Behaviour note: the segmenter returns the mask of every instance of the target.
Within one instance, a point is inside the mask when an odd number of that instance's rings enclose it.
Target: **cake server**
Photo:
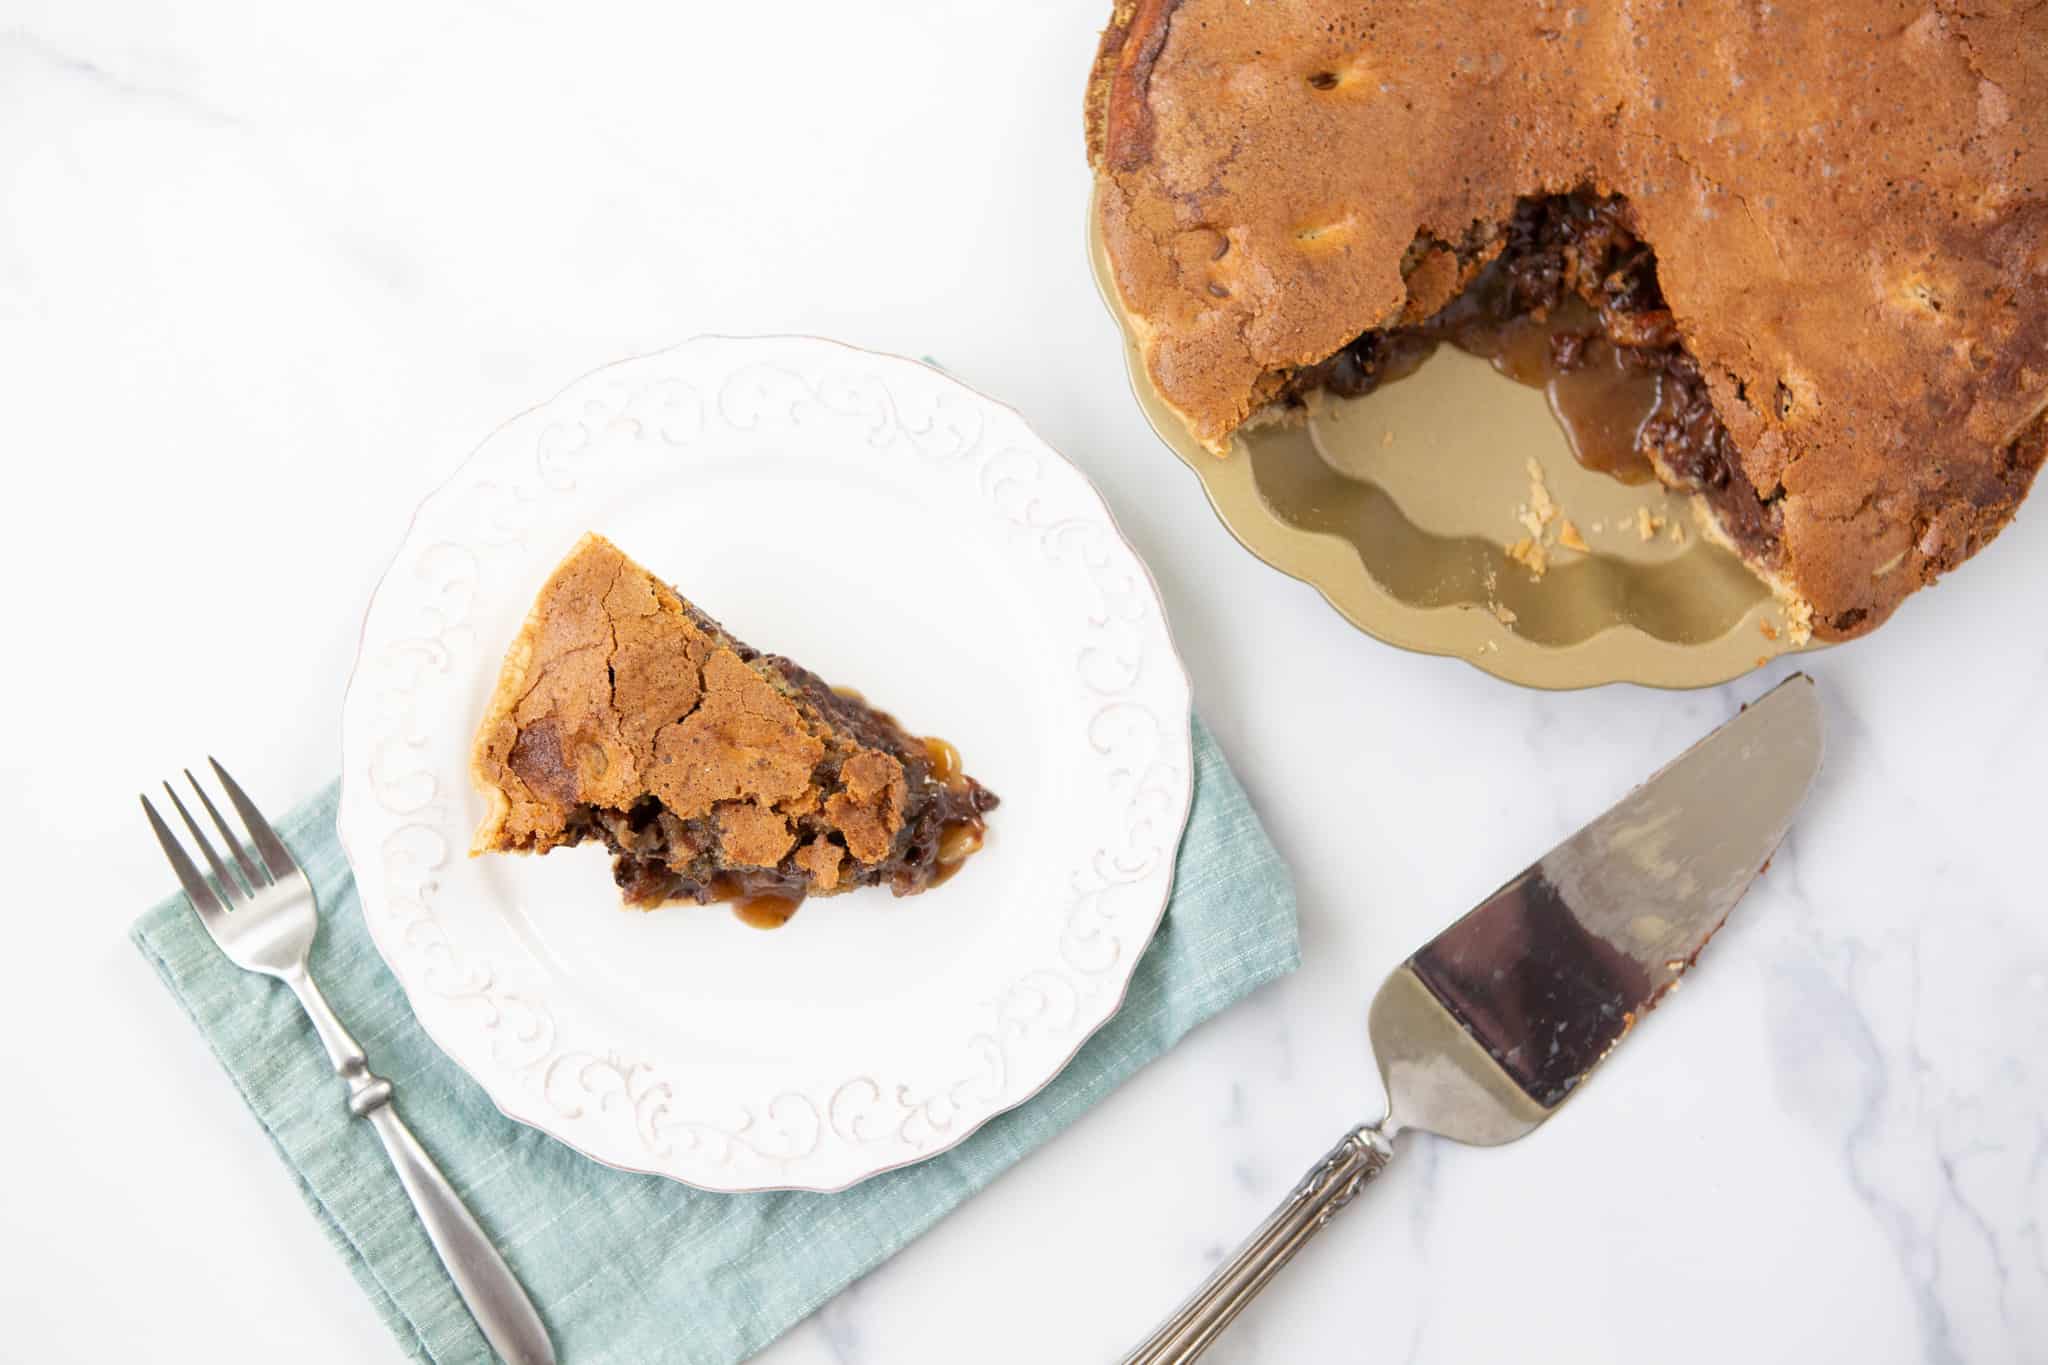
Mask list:
[[[1125,1358],[1125,1365],[1168,1365],[1195,1360],[1304,1243],[1392,1161],[1395,1136],[1409,1129],[1484,1147],[1525,1137],[1576,1093],[1591,1072],[1681,978],[1775,851],[1820,768],[1822,746],[1820,711],[1811,678],[1796,674],[1662,769],[1610,810],[1548,853],[1403,962],[1382,985],[1368,1012],[1369,1034],[1388,1098],[1388,1114],[1345,1135],[1238,1251],[1142,1345]]]

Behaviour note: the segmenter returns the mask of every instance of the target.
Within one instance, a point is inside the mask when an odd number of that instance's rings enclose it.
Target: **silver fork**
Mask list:
[[[146,796],[141,799],[147,816],[200,921],[220,950],[237,966],[282,980],[297,996],[340,1077],[348,1084],[350,1111],[372,1123],[443,1264],[490,1346],[511,1365],[554,1365],[555,1357],[543,1323],[516,1278],[448,1181],[391,1106],[392,1086],[369,1069],[364,1051],[341,1022],[309,973],[308,958],[319,926],[312,885],[269,823],[219,763],[208,760],[248,832],[253,858],[188,769],[184,775],[226,847],[233,868],[220,857],[171,784],[164,783],[166,793],[211,870],[215,882],[210,885]]]

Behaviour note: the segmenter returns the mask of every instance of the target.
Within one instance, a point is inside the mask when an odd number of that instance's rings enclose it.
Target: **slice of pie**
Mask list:
[[[1618,363],[1656,380],[1659,405],[1637,432],[1640,455],[1663,482],[1694,494],[1703,517],[1824,638],[1846,638],[1874,628],[1909,594],[1978,551],[2011,519],[2048,453],[2048,7],[1876,1],[1761,5],[1724,0],[1524,5],[1421,0],[1117,0],[1087,90],[1087,134],[1110,273],[1155,387],[1198,440],[1223,455],[1239,426],[1296,412],[1311,392],[1361,393],[1482,313],[1552,325],[1558,366]]]
[[[472,852],[539,852],[595,839],[612,850],[614,878],[629,905],[649,908],[673,900],[729,900],[790,910],[804,897],[881,884],[904,896],[937,884],[978,847],[996,796],[963,773],[952,746],[913,736],[888,715],[783,657],[760,655],[594,532],[579,542],[545,584],[507,655],[475,740],[471,772],[490,803]]]

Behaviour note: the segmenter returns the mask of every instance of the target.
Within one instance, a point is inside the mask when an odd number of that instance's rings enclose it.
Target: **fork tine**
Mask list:
[[[208,795],[188,768],[184,774],[212,822],[223,838],[243,879],[252,891],[275,880],[266,873],[260,873],[238,838],[227,824]]]
[[[144,795],[140,800],[149,821],[191,904],[210,934],[215,932],[217,919],[225,914],[225,910],[168,826]]]
[[[186,827],[197,843],[214,874],[222,901],[230,908],[239,900],[250,894],[233,878],[174,789],[167,781],[164,788]]]
[[[273,878],[280,880],[300,873],[296,861],[265,817],[218,761],[209,756],[209,762],[250,834],[266,868]]]

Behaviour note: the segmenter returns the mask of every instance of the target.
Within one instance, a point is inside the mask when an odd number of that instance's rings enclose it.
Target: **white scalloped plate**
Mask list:
[[[832,1189],[942,1151],[1045,1085],[1113,1012],[1162,914],[1191,794],[1188,687],[1151,580],[1089,482],[1013,413],[927,366],[811,338],[704,339],[602,369],[497,431],[423,506],[372,602],[344,712],[340,825],[372,935],[429,1035],[508,1113],[606,1163],[717,1190]],[[542,858],[464,856],[483,806],[466,777],[470,738],[505,648],[549,570],[585,530],[601,531],[755,646],[790,655],[959,747],[973,772],[1002,797],[985,846],[946,886],[907,900],[869,889],[809,903],[781,930],[753,930],[720,906],[623,911],[600,848],[566,849]]]

